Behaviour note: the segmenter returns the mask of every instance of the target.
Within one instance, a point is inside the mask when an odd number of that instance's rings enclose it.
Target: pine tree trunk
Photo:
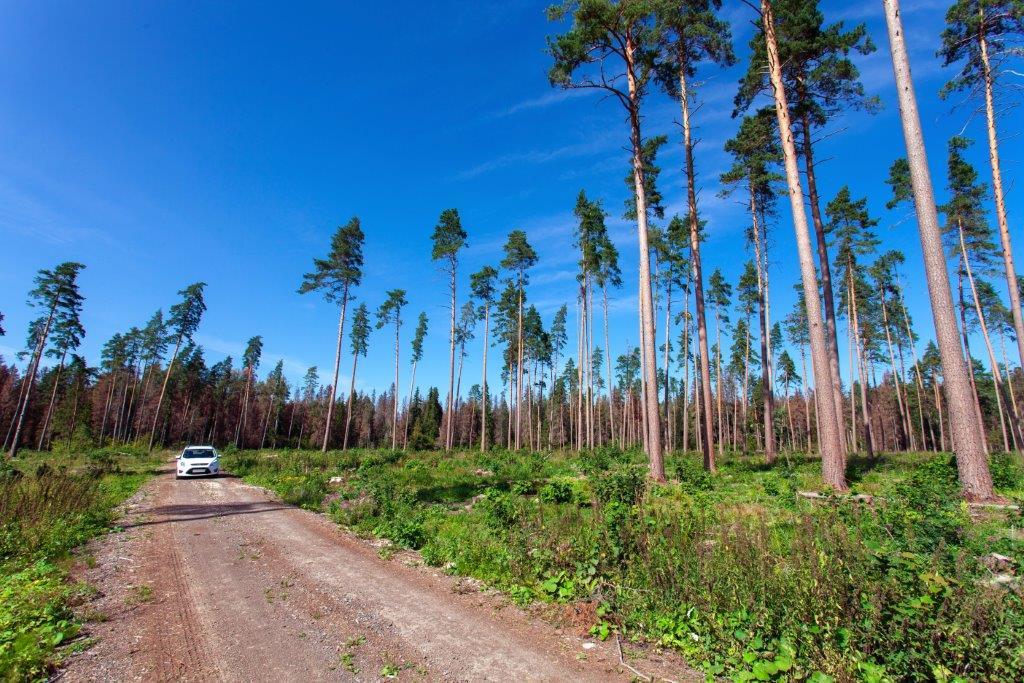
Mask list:
[[[788,187],[793,216],[810,333],[817,402],[821,425],[822,474],[825,485],[837,491],[848,490],[845,475],[845,457],[835,403],[828,388],[834,387],[825,329],[823,325],[818,295],[818,280],[813,258],[788,108],[775,36],[775,25],[769,0],[761,0],[762,20],[764,25],[769,69],[784,156]]]
[[[1004,452],[1010,452],[1010,440],[1007,433],[1004,401],[1011,412],[1009,421],[1012,440],[1015,450],[1020,442],[1017,426],[1017,416],[1012,404],[1004,395],[1006,386],[1003,381],[1000,367],[993,348],[986,321],[977,290],[971,266],[968,259],[962,226],[958,220],[958,232],[962,258],[971,291],[976,314],[989,358],[994,385],[994,391],[996,395],[997,407]]]
[[[410,430],[410,426],[411,410],[414,392],[416,373],[418,362],[415,360],[412,366],[411,377],[406,405],[403,433],[403,450],[407,450]]]
[[[515,445],[515,449],[519,450],[521,446],[521,414],[522,392],[523,360],[523,277],[521,271],[518,276],[517,335],[516,393]]]
[[[715,317],[716,327],[716,344],[718,348],[718,353],[716,365],[716,396],[717,408],[718,452],[719,456],[723,456],[723,444],[725,440],[725,434],[723,430],[722,377],[722,355],[723,351],[721,343],[720,324],[719,312],[716,305]]]
[[[37,446],[37,450],[42,450],[47,440],[47,433],[50,426],[52,413],[56,400],[60,379],[66,358],[67,350],[63,349],[51,392],[51,395],[45,415]]]
[[[328,398],[327,413],[321,452],[326,452],[328,448],[335,404],[336,400],[345,323],[348,299],[348,286],[346,285],[342,294],[341,307],[336,344],[336,351],[331,389],[331,393]],[[397,389],[397,378],[396,380],[396,391]]]
[[[626,35],[625,57],[626,55],[634,189],[638,226],[641,323],[644,331],[643,342],[644,347],[643,374],[645,378],[646,428],[651,477],[656,481],[665,481],[665,472],[662,449],[660,417],[657,393],[657,375],[655,351],[655,327],[649,253],[647,215],[647,208],[641,150],[642,142],[639,105],[640,93],[634,70],[636,66],[632,33]]]
[[[608,308],[607,283],[602,286],[603,310],[603,325],[605,345],[606,370],[608,397],[609,421],[611,438],[614,442],[616,433],[615,426],[615,412],[613,402],[612,362],[612,356],[609,339]]]
[[[13,459],[20,449],[21,436],[28,407],[31,397],[31,392],[51,328],[57,305],[52,305],[46,323],[38,339],[29,370],[22,382],[28,382],[25,386],[24,397],[18,409],[13,436],[8,452],[8,458]]]
[[[457,298],[456,281],[456,271],[452,267],[450,282],[450,306],[451,310],[450,321],[450,342],[449,383],[445,415],[445,435],[444,446],[446,453],[452,449],[452,432],[455,395],[454,390],[455,375],[456,319],[456,302]]]
[[[348,445],[354,399],[354,394],[358,357],[359,353],[353,353],[353,361],[350,385],[350,390],[348,395],[344,437],[343,438],[343,450],[347,450]],[[301,427],[300,429],[300,447],[301,445]]]
[[[868,458],[873,460],[875,456],[876,446],[868,401],[867,384],[867,374],[865,370],[865,358],[864,345],[861,335],[855,287],[852,278],[852,264],[847,268],[850,275],[850,295],[852,318],[857,357],[857,366],[859,371],[860,385],[862,418],[865,425],[866,432],[865,437]]]
[[[760,344],[762,359],[762,372],[763,426],[765,438],[765,461],[770,464],[776,460],[776,440],[773,420],[774,404],[771,376],[771,364],[772,354],[769,347],[769,323],[767,315],[767,295],[764,268],[762,262],[763,253],[768,247],[762,244],[761,229],[758,219],[759,208],[756,203],[756,196],[752,182],[750,188],[750,205],[755,252],[758,298],[760,337]]]
[[[916,442],[908,408],[905,404],[901,387],[903,383],[902,373],[898,371],[893,346],[884,294],[882,294],[880,303],[882,314],[882,319],[893,378],[894,389],[896,394],[900,419],[900,429],[903,433],[901,440],[904,447],[908,446],[912,450],[917,451]]]
[[[399,378],[400,356],[400,325],[399,314],[396,310],[395,333],[395,360],[394,383],[394,388],[392,400],[393,405],[392,418],[392,450],[397,450],[397,441],[398,435],[397,431],[398,411]]]
[[[841,437],[840,444],[843,449],[844,460],[846,455],[846,445],[845,438],[846,428],[842,405],[843,395],[839,360],[838,337],[833,288],[829,261],[827,240],[820,208],[820,201],[817,189],[811,125],[808,107],[800,106],[802,113],[802,148],[808,185],[808,196],[815,233],[818,258],[821,265],[821,278],[826,334],[829,356],[829,367],[833,382],[832,395],[835,407],[836,420]],[[798,90],[798,97],[802,100],[807,96],[801,86]],[[816,385],[815,395],[821,392]]]
[[[700,359],[702,433],[702,451],[705,469],[713,473],[716,468],[713,446],[713,432],[709,360],[702,267],[700,251],[700,241],[695,184],[695,170],[687,84],[684,70],[679,71],[680,98],[682,112],[687,185],[687,199],[689,215],[691,258],[694,275],[695,309]],[[668,365],[666,360],[666,381]]]
[[[167,368],[154,414],[152,426],[149,439],[148,452],[152,453],[159,418],[169,379],[182,342],[182,337],[180,334],[177,339],[175,348]]]
[[[964,359],[957,337],[957,327],[930,176],[910,70],[898,0],[883,0],[906,145],[934,321],[942,361],[945,387],[950,413],[950,426],[956,451],[959,474],[964,497],[970,501],[987,501],[995,498],[983,441],[982,425],[971,405],[970,376],[969,364]]]
[[[486,449],[487,423],[487,405],[489,394],[488,395],[487,372],[487,351],[489,339],[489,305],[485,305],[485,323],[483,345],[482,380],[482,418],[480,449],[483,453]]]

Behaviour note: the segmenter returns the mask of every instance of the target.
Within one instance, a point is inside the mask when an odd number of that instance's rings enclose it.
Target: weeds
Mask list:
[[[1020,680],[1024,674],[1024,609],[1018,587],[993,587],[981,558],[995,551],[1022,563],[1024,550],[1015,529],[1020,519],[972,521],[958,499],[955,466],[948,457],[914,454],[850,462],[855,490],[876,496],[871,506],[835,499],[816,504],[799,498],[796,491],[821,488],[817,462],[797,456],[773,466],[745,457],[726,458],[717,474],[705,473],[697,458],[675,453],[667,462],[675,482],[649,487],[641,454],[605,448],[579,454],[490,453],[414,453],[281,454],[268,460],[244,453],[237,473],[286,491],[291,477],[341,478],[342,484],[330,493],[329,515],[360,533],[386,538],[396,545],[420,550],[425,561],[453,574],[471,576],[502,590],[516,603],[585,601],[597,605],[593,634],[605,638],[617,633],[651,639],[679,651],[708,674],[740,680]],[[1024,480],[1018,459],[995,460],[993,473],[1004,492],[1013,496]]]
[[[115,506],[136,491],[156,463],[132,453],[103,449],[77,454],[41,454],[26,452],[12,466],[8,461],[0,472],[0,680],[43,680],[59,659],[59,651],[78,635],[80,626],[70,607],[88,596],[88,587],[66,583],[70,551],[110,526]],[[94,564],[96,559],[86,556],[85,564]]]

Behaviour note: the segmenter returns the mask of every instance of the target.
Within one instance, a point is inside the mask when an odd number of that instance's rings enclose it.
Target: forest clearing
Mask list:
[[[511,680],[1024,681],[1024,280],[1014,265],[1024,207],[1016,190],[1024,47],[1023,0],[888,0],[856,6],[834,0],[565,0],[559,3],[408,3],[396,19],[375,6],[312,5],[303,13],[212,4],[174,15],[156,3],[139,3],[139,15],[17,6],[11,49],[19,84],[0,88],[11,139],[0,145],[0,339],[24,330],[20,346],[0,345],[0,680]],[[352,27],[388,25],[387,49]],[[356,54],[377,56],[365,70],[348,68]],[[103,41],[112,26],[132,39]]]

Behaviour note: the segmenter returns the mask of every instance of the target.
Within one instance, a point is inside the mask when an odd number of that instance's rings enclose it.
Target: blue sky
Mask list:
[[[293,381],[314,364],[325,378],[332,361],[336,311],[330,303],[294,293],[313,257],[325,253],[333,228],[358,214],[366,232],[366,275],[357,297],[374,309],[390,287],[409,289],[408,321],[425,310],[432,322],[418,384],[444,384],[447,360],[444,281],[429,259],[430,235],[441,209],[458,207],[471,240],[461,268],[462,295],[470,272],[498,260],[506,233],[523,228],[541,256],[528,295],[548,320],[562,302],[573,303],[572,207],[579,189],[604,201],[622,257],[626,286],[614,295],[611,350],[617,355],[636,342],[636,229],[620,217],[626,195],[627,133],[619,105],[594,95],[552,90],[546,78],[545,36],[557,29],[544,18],[545,3],[505,1],[408,3],[326,3],[9,2],[0,29],[0,311],[7,317],[0,352],[9,359],[21,347],[31,312],[23,303],[35,271],[69,259],[84,262],[86,357],[95,363],[104,340],[175,302],[177,289],[198,279],[208,282],[208,310],[198,337],[211,363],[230,353],[238,357],[248,336],[264,336],[264,372],[280,357]],[[922,337],[932,337],[915,223],[884,209],[886,168],[903,150],[880,3],[823,3],[828,20],[865,21],[879,51],[858,61],[868,93],[880,95],[886,107],[877,115],[854,114],[834,121],[820,147],[819,187],[826,202],[846,182],[856,196],[868,195],[885,247],[905,250],[909,300]],[[747,50],[753,12],[742,2],[725,2],[741,63],[730,71],[703,69],[697,125],[700,208],[708,223],[704,260],[707,273],[718,266],[734,284],[745,260],[743,207],[717,197],[718,177],[728,164],[721,146],[737,129],[730,105]],[[939,100],[936,93],[949,74],[934,57],[946,1],[906,0],[904,16],[936,188],[943,199],[946,139],[964,128],[977,142],[970,157],[988,180],[982,121]],[[655,92],[646,104],[645,134],[669,134],[660,184],[671,212],[682,211],[682,157],[676,103]],[[791,310],[797,272],[788,206],[781,202],[770,253],[775,318]],[[1002,150],[1011,224],[1018,260],[1022,261],[1021,203],[1016,187],[1022,144],[1010,119],[1004,119]],[[392,360],[389,336],[375,331],[359,383],[363,389],[388,387]],[[479,343],[466,361],[466,384],[479,381]]]

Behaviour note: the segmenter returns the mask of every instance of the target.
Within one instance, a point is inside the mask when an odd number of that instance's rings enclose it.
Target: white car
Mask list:
[[[176,478],[204,476],[217,476],[220,472],[219,453],[211,446],[187,446],[176,459]]]

